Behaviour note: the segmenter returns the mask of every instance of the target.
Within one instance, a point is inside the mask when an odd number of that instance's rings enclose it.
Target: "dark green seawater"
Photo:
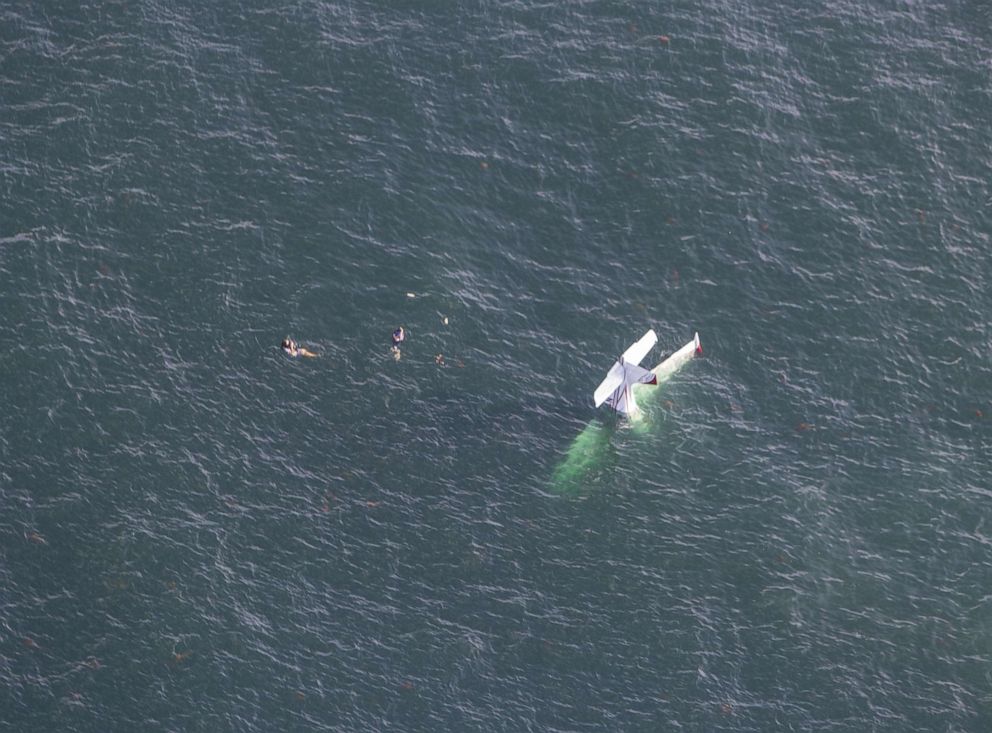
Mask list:
[[[146,2],[9,2],[0,13],[0,731],[992,731],[992,11],[986,1],[692,2]],[[577,491],[555,491],[555,469],[595,414],[590,396],[616,354],[651,326],[661,337],[655,356],[700,333],[706,352],[659,389],[644,432],[608,423]],[[289,334],[321,354],[293,361],[276,347]],[[409,331],[400,361],[389,356],[389,333],[400,323]]]

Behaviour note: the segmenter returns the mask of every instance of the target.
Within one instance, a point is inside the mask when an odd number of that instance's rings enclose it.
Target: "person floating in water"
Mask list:
[[[403,327],[399,326],[392,334],[392,344],[391,351],[394,359],[399,360],[401,356],[399,345],[405,340],[405,333]]]
[[[299,345],[293,340],[287,337],[281,342],[281,348],[289,355],[294,357],[299,356],[309,357],[313,358],[319,356],[315,353],[310,351],[304,347]]]

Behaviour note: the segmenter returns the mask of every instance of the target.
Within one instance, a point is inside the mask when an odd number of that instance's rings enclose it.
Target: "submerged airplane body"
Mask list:
[[[606,404],[628,420],[636,433],[649,429],[650,425],[640,418],[641,412],[633,396],[651,385],[662,384],[689,361],[703,352],[697,332],[692,340],[665,358],[651,370],[641,367],[640,363],[657,342],[657,336],[653,330],[649,330],[617,359],[593,395],[596,407]],[[603,469],[615,456],[613,444],[614,426],[593,418],[572,442],[552,475],[552,488],[557,494],[581,494],[594,485]]]

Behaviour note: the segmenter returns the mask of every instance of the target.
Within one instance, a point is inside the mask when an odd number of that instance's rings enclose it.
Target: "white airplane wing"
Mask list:
[[[597,407],[607,401],[615,409],[627,413],[626,407],[629,398],[624,396],[629,392],[630,385],[637,383],[654,383],[654,374],[638,365],[657,342],[657,334],[650,328],[639,340],[630,346],[612,366],[605,378],[594,392],[594,403]]]
[[[604,380],[597,389],[594,395],[594,402],[597,407],[605,402],[618,411],[626,414],[638,411],[630,389],[633,384],[657,384],[657,375],[653,372],[638,365],[621,361],[616,362]]]
[[[616,361],[612,366],[606,377],[596,389],[594,395],[594,403],[596,407],[600,406],[605,400],[623,384],[624,376],[624,370],[623,365],[620,361]]]
[[[622,357],[625,363],[638,365],[657,342],[658,338],[653,329],[649,329],[642,337],[625,351]]]

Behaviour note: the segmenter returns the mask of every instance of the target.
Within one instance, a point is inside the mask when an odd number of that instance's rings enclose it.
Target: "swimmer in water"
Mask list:
[[[293,340],[287,337],[281,342],[281,349],[289,355],[294,357],[298,356],[311,357],[309,358],[317,357],[318,355],[299,345]]]
[[[399,345],[405,340],[405,333],[403,327],[399,326],[392,334],[392,344],[391,351],[394,359],[399,360],[401,356]]]

